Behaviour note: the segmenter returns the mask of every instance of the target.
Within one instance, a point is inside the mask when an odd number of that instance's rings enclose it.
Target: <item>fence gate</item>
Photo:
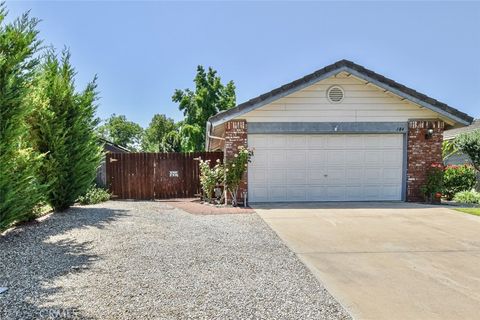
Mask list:
[[[192,197],[200,193],[199,172],[199,163],[198,158],[205,160],[211,160],[213,164],[217,159],[223,160],[223,152],[195,152],[193,153],[108,153],[106,156],[107,185],[114,198],[121,199],[132,199],[141,200],[154,199],[185,198]]]

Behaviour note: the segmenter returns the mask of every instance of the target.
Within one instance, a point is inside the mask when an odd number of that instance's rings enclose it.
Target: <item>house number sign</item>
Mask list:
[[[169,176],[172,177],[179,177],[178,171],[169,171]]]

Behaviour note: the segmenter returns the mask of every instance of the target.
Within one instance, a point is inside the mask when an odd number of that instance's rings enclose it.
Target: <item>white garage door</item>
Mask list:
[[[249,202],[304,201],[360,201],[401,200],[402,190],[403,136],[399,134],[312,134],[308,135],[294,134],[248,134],[248,146],[254,148],[254,155],[248,171],[248,187]]]

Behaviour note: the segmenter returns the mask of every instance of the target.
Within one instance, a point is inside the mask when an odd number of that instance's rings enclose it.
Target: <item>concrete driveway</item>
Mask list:
[[[480,217],[465,214],[442,207],[403,203],[319,203],[291,204],[268,204],[254,206],[256,211],[311,270],[337,300],[357,319],[478,319],[480,315]]]

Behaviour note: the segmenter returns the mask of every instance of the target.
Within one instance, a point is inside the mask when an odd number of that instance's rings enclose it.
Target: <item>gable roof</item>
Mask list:
[[[342,72],[346,72],[393,93],[401,97],[427,108],[463,125],[468,125],[473,121],[472,117],[448,105],[423,94],[363,67],[348,60],[341,60],[312,73],[245,102],[231,109],[223,111],[209,118],[209,123],[214,126],[220,124],[286,96],[311,85],[317,82]]]
[[[443,138],[444,136],[444,140],[449,140],[454,138],[460,134],[463,133],[471,132],[476,130],[480,130],[480,119],[475,119],[471,125],[465,127],[452,129],[444,131]]]
[[[114,153],[128,153],[131,151],[124,147],[107,140],[103,138],[99,138],[100,142],[104,144],[103,145],[104,151]]]

